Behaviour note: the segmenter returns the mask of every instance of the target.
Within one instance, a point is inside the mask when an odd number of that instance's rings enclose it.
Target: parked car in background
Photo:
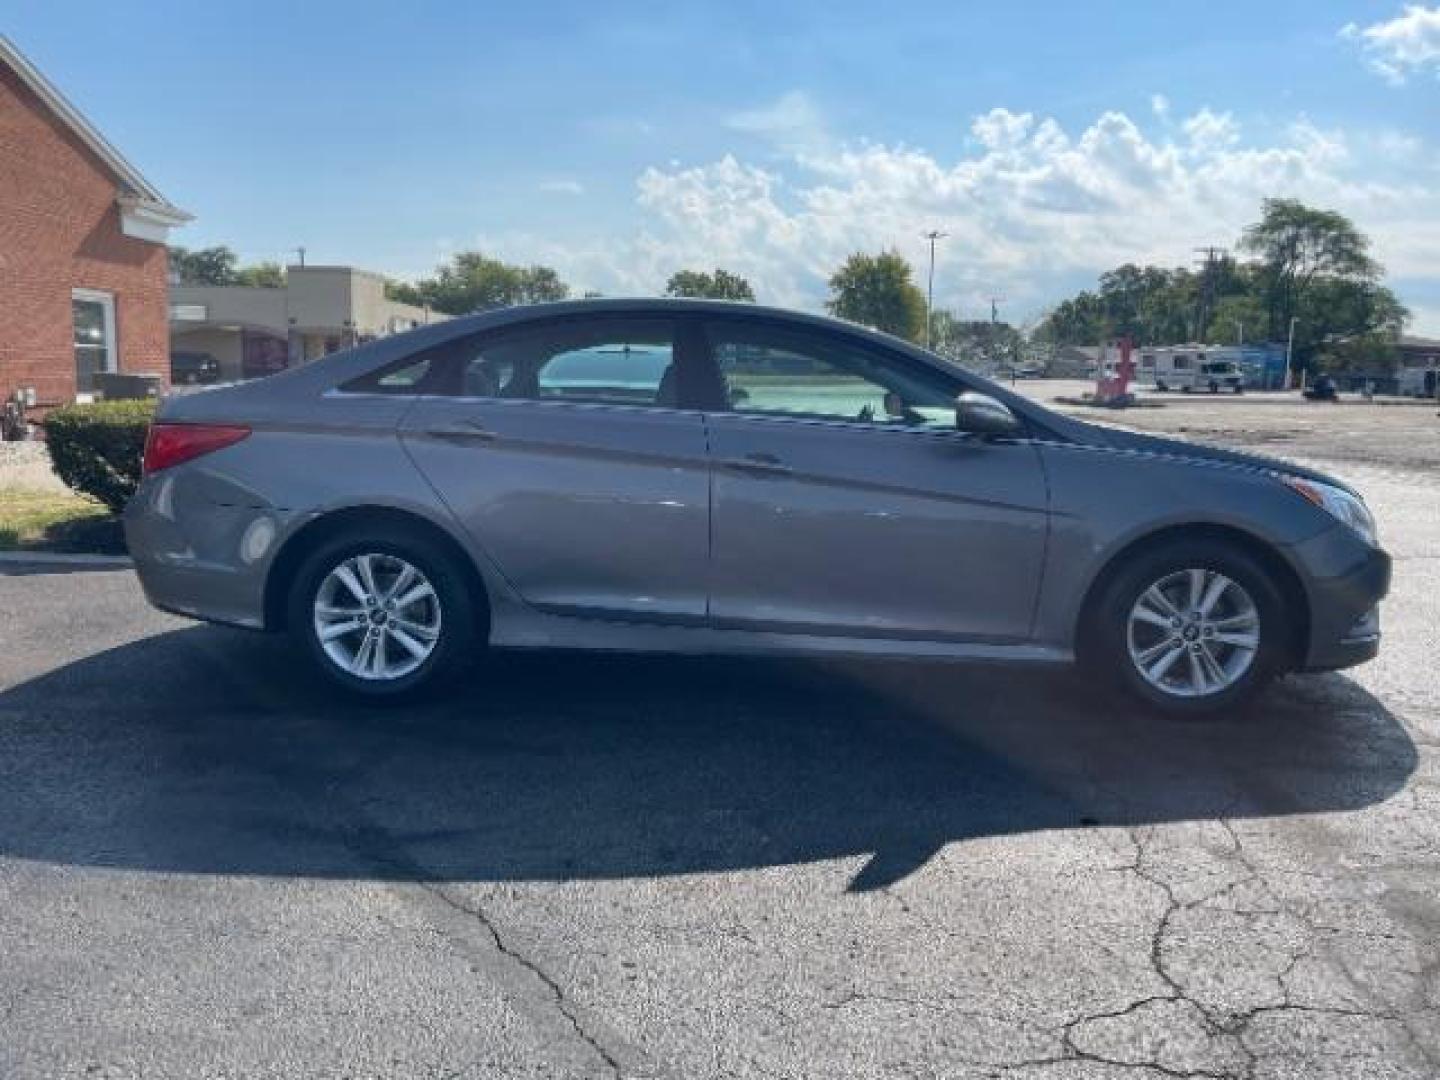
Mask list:
[[[1310,387],[1303,391],[1302,396],[1308,401],[1333,402],[1339,401],[1339,392],[1335,380],[1328,374],[1322,373],[1315,378]]]
[[[328,680],[364,698],[399,698],[455,671],[479,646],[922,657],[1032,663],[1081,661],[1150,705],[1185,714],[1235,707],[1283,671],[1343,668],[1374,656],[1390,566],[1361,497],[1339,481],[1298,466],[1085,423],[1061,416],[903,341],[832,320],[739,303],[589,300],[502,310],[417,329],[257,381],[167,398],[146,444],[144,481],[126,511],[126,535],[147,597],[168,611],[260,629],[289,631]]]
[[[212,385],[220,381],[220,366],[214,356],[208,353],[181,350],[171,352],[171,381],[174,386],[186,386]]]

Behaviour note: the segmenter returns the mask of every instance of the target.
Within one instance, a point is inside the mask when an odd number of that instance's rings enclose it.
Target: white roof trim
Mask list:
[[[191,215],[168,201],[86,118],[19,50],[4,34],[0,32],[0,61],[13,70],[24,84],[96,154],[121,182],[122,229],[128,234],[163,242],[166,229],[193,219]],[[136,232],[131,232],[124,220],[128,216],[139,222]],[[160,236],[143,235],[147,228],[153,233],[158,227]]]

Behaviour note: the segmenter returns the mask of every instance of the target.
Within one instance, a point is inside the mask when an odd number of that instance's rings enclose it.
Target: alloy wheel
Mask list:
[[[1169,573],[1143,590],[1132,605],[1127,624],[1127,643],[1131,661],[1145,682],[1168,696],[1194,698],[1215,695],[1235,686],[1254,665],[1261,643],[1260,615],[1255,601],[1240,583],[1212,569],[1190,568]]]
[[[431,656],[440,640],[442,613],[438,592],[422,571],[404,559],[389,554],[369,553],[350,556],[331,569],[320,582],[313,604],[314,632],[326,655],[341,670],[358,678],[373,681],[397,680],[413,672]]]

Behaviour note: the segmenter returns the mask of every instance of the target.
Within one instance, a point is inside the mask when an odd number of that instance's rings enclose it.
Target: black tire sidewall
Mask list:
[[[1248,553],[1235,546],[1216,540],[1179,541],[1137,556],[1113,578],[1100,598],[1089,627],[1096,646],[1089,652],[1115,685],[1145,704],[1173,716],[1211,716],[1240,708],[1257,694],[1285,667],[1287,631],[1283,597],[1264,567]],[[1127,641],[1129,612],[1142,591],[1171,572],[1192,568],[1215,570],[1237,582],[1249,593],[1259,612],[1261,641],[1255,661],[1238,682],[1221,692],[1201,698],[1184,698],[1168,695],[1146,682],[1131,660]]]
[[[376,530],[345,534],[322,544],[307,556],[294,577],[289,598],[288,625],[292,636],[301,642],[317,670],[328,682],[357,698],[376,701],[395,700],[419,696],[443,685],[476,650],[475,607],[463,575],[449,554],[426,537],[401,530]],[[441,634],[434,650],[417,669],[400,678],[379,682],[362,679],[340,669],[325,651],[313,627],[313,602],[322,581],[336,565],[358,554],[393,555],[410,563],[423,573],[437,592],[441,611]]]

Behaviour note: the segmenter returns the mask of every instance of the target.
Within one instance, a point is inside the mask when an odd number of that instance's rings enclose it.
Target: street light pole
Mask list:
[[[1283,389],[1287,390],[1291,389],[1293,346],[1295,327],[1298,320],[1298,316],[1292,316],[1289,322],[1289,329],[1286,356],[1285,380]]]
[[[925,346],[927,350],[931,348],[933,323],[933,285],[935,262],[936,244],[938,240],[945,238],[949,234],[933,229],[921,235],[929,241],[929,267],[927,289]]]

